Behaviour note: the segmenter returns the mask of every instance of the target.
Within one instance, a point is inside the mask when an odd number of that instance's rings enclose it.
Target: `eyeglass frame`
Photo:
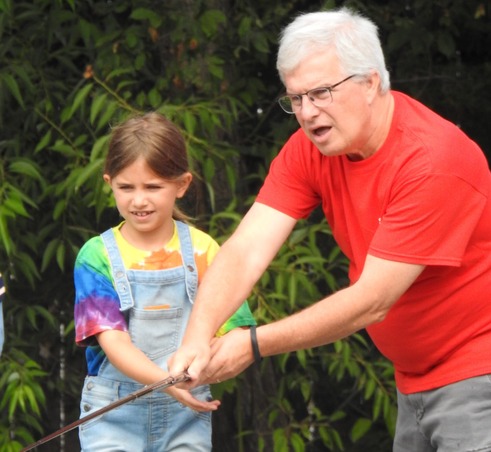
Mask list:
[[[328,86],[322,86],[314,88],[303,93],[293,94],[285,94],[276,99],[278,103],[284,112],[288,114],[294,114],[302,109],[303,96],[306,96],[313,105],[319,108],[320,106],[315,103],[318,100],[310,98],[312,97],[309,94],[315,91],[323,90],[324,93],[329,93],[330,101],[324,105],[327,105],[333,102],[332,90],[338,86],[352,78],[357,76],[359,74],[353,74],[338,82],[332,85]],[[290,104],[292,107],[292,111],[288,111],[281,102],[286,98],[290,99]],[[293,104],[292,97],[299,99],[300,103],[297,109],[293,109]]]

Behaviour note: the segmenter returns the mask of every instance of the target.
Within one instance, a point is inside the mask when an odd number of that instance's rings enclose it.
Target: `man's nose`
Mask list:
[[[302,96],[302,104],[300,109],[296,114],[297,118],[300,119],[309,119],[319,114],[319,107],[315,106],[314,104],[309,97],[307,93]]]

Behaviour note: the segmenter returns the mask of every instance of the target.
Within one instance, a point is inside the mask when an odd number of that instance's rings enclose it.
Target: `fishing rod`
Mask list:
[[[26,452],[40,445],[48,442],[74,429],[82,424],[118,407],[129,402],[137,399],[147,394],[156,390],[162,390],[181,382],[189,381],[190,377],[185,371],[176,377],[171,376],[167,378],[142,388],[130,394],[95,411],[48,435],[21,450],[21,452]]]

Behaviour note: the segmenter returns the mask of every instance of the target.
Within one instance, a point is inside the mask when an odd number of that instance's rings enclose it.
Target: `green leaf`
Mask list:
[[[190,134],[190,135],[194,135],[196,128],[197,123],[195,115],[190,111],[189,110],[185,110],[183,114],[183,121],[186,132]]]
[[[78,25],[80,32],[81,35],[84,42],[85,46],[87,46],[91,43],[91,39],[93,30],[94,27],[92,23],[88,21],[81,17],[79,17]]]
[[[74,189],[77,190],[84,185],[86,181],[93,177],[102,177],[102,168],[104,163],[103,159],[97,159],[97,160],[90,162],[87,166],[83,167],[76,178],[75,185]]]
[[[56,239],[51,240],[46,247],[42,256],[41,272],[45,271],[55,255],[59,242],[59,238],[54,238]]]
[[[64,199],[59,199],[56,203],[54,208],[53,211],[53,215],[52,217],[54,221],[56,221],[61,217],[64,212],[66,208],[66,200]]]
[[[94,97],[91,105],[90,114],[90,124],[94,124],[96,119],[101,112],[105,106],[108,95],[107,93],[103,93]]]
[[[44,149],[45,149],[51,140],[51,136],[52,132],[50,128],[41,139],[36,146],[34,150],[34,152],[35,154]]]
[[[304,400],[307,401],[309,400],[312,394],[312,386],[313,386],[312,382],[304,380],[303,382],[302,380],[300,387],[302,395]]]
[[[37,208],[37,206],[35,202],[21,191],[20,189],[14,186],[9,184],[8,187],[9,192],[8,197],[22,202],[31,206],[35,208]]]
[[[25,384],[24,389],[25,397],[27,401],[28,401],[31,408],[31,409],[35,414],[40,415],[39,405],[38,404],[35,396],[33,391],[31,387]]]
[[[109,135],[104,135],[96,140],[92,148],[90,157],[90,161],[92,162],[100,158],[102,158],[103,154],[106,149],[108,141],[109,141],[110,137]]]
[[[125,40],[129,48],[135,48],[140,41],[139,37],[135,32],[134,30],[128,30],[125,35]]]
[[[456,47],[455,40],[449,32],[442,31],[437,34],[437,42],[438,50],[448,58],[455,57]]]
[[[288,451],[288,442],[287,438],[285,434],[285,430],[279,428],[274,430],[273,434],[274,448],[274,452],[283,452]]]
[[[209,158],[204,162],[203,169],[203,174],[206,181],[212,181],[215,175],[215,163],[213,159]]]
[[[39,166],[31,160],[27,159],[19,159],[11,162],[9,166],[9,170],[13,173],[21,174],[29,177],[33,179],[44,182],[44,179],[39,169]]]
[[[375,380],[369,378],[365,385],[364,394],[364,399],[367,400],[372,396],[376,387],[376,383]]]
[[[370,429],[372,425],[372,421],[370,419],[364,418],[361,418],[357,419],[350,432],[350,439],[354,442],[356,442],[364,436],[366,435],[366,434]]]
[[[20,271],[25,277],[28,281],[32,289],[34,287],[36,278],[39,280],[40,276],[37,264],[33,261],[32,255],[22,251],[17,253],[18,257],[20,263],[19,268]]]
[[[149,9],[143,8],[136,8],[131,14],[130,16],[132,19],[141,21],[148,20],[153,27],[157,28],[161,25],[162,21],[161,17],[153,11]]]
[[[145,67],[146,61],[146,56],[144,53],[140,52],[135,59],[135,69],[139,71],[140,70]]]
[[[119,109],[119,105],[118,103],[113,101],[109,101],[104,112],[100,117],[95,130],[99,131],[102,127],[107,127],[109,123],[110,124],[112,119],[114,118],[115,114]]]
[[[64,118],[64,122],[68,121],[73,115],[80,107],[87,97],[91,90],[93,86],[93,84],[92,83],[88,83],[81,89],[76,93],[75,98],[69,110],[68,114]]]
[[[379,417],[383,407],[384,399],[384,395],[380,388],[375,389],[375,394],[373,404],[373,412],[372,417],[374,420],[379,418],[377,417]]]
[[[252,21],[251,17],[247,16],[242,18],[241,17],[240,23],[238,29],[238,33],[240,37],[247,37],[250,33],[252,22]]]
[[[12,75],[5,73],[0,73],[0,79],[2,79],[5,83],[6,84],[8,89],[23,109],[25,109],[25,106],[18,83],[17,82]]]
[[[157,109],[162,103],[162,96],[159,90],[158,90],[154,88],[148,93],[148,99],[152,107],[152,108]]]
[[[307,364],[307,358],[306,351],[304,350],[299,350],[294,353],[296,354],[299,364],[303,367],[301,368],[306,368]]]
[[[123,67],[121,68],[116,68],[109,73],[106,77],[106,81],[110,81],[114,78],[125,76],[130,76],[132,75],[134,71],[132,68],[127,67]]]
[[[265,35],[261,33],[262,34],[256,34],[255,37],[252,42],[253,42],[254,47],[258,52],[266,54],[270,52],[270,48],[269,43],[266,36]]]
[[[0,242],[3,246],[8,257],[12,254],[12,243],[7,224],[5,212],[6,209],[0,205]]]
[[[202,15],[199,20],[202,29],[205,35],[209,38],[216,34],[220,24],[226,23],[226,17],[222,11],[216,10],[206,10]]]
[[[21,200],[17,197],[12,196],[12,197],[7,198],[4,202],[3,206],[7,212],[9,210],[13,213],[27,218],[30,216],[29,215],[24,206],[24,205]]]
[[[291,434],[290,439],[290,444],[295,452],[304,452],[305,450],[305,444],[303,438],[298,434],[294,432],[294,433]]]
[[[13,419],[15,411],[16,411],[18,403],[19,398],[19,394],[18,391],[14,391],[10,397],[9,403],[8,412],[9,419]]]
[[[64,242],[60,241],[59,245],[56,251],[56,260],[59,267],[61,271],[64,271],[65,267],[65,263],[66,247]]]
[[[288,285],[288,295],[290,307],[292,308],[294,307],[296,302],[297,302],[297,286],[298,288],[297,279],[297,273],[293,272],[290,276],[289,278]]]
[[[339,411],[335,411],[329,418],[331,422],[335,422],[343,419],[346,418],[346,412],[337,410]]]

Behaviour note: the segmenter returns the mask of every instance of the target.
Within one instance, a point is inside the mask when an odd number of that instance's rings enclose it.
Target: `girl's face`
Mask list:
[[[144,249],[152,250],[161,248],[171,239],[173,232],[172,214],[176,199],[184,195],[192,179],[192,175],[188,173],[183,174],[178,180],[169,181],[158,176],[148,165],[145,160],[141,157],[118,174],[112,178],[108,175],[104,174],[104,180],[111,186],[119,212],[126,221],[121,230],[126,240],[134,246]]]

